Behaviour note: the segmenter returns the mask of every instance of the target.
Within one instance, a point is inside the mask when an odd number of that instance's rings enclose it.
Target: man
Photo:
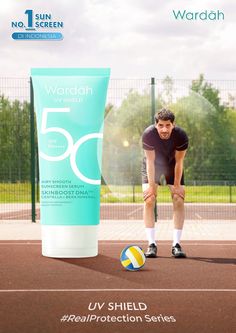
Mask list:
[[[143,212],[146,233],[149,244],[147,251],[145,255],[149,258],[153,258],[157,257],[157,246],[155,238],[155,223],[154,210],[156,199],[158,185],[163,184],[168,184],[171,192],[173,204],[173,219],[174,225],[172,251],[172,255],[176,258],[186,257],[186,256],[180,245],[180,241],[184,222],[184,199],[185,195],[184,184],[183,165],[186,152],[188,145],[188,138],[184,130],[174,124],[175,117],[171,110],[163,109],[155,115],[155,124],[145,129],[142,138],[143,147],[145,155],[142,167],[142,183],[144,203],[144,214]]]

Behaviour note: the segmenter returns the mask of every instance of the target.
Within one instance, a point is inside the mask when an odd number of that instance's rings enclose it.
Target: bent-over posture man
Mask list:
[[[144,203],[144,220],[147,238],[149,245],[146,253],[146,257],[153,258],[157,257],[157,244],[155,238],[155,221],[154,210],[158,189],[158,185],[165,184],[169,186],[171,192],[173,204],[173,218],[174,228],[173,235],[172,254],[175,258],[186,257],[180,245],[180,241],[184,222],[184,200],[185,194],[184,185],[183,164],[188,144],[188,137],[184,130],[174,124],[175,116],[170,110],[163,109],[155,115],[155,124],[145,129],[142,138],[143,147],[145,155],[143,160],[142,171],[142,183]]]

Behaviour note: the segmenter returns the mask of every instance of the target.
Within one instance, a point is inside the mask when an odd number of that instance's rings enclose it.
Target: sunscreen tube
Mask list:
[[[42,235],[42,255],[50,257],[75,258],[96,256],[98,252],[98,228],[100,217],[101,160],[102,156],[101,142],[103,134],[104,111],[110,70],[105,68],[33,68],[31,73],[34,95],[34,100],[37,122],[37,129],[39,152],[41,227]]]

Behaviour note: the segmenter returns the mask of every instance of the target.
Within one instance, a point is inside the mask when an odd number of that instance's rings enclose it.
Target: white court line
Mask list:
[[[142,292],[193,292],[236,292],[236,289],[7,289],[5,290],[0,290],[0,293],[5,293],[24,292]]]
[[[8,219],[9,221],[14,219],[15,217],[17,219],[19,217],[19,213],[20,213],[22,218],[23,217],[25,216],[27,219],[28,214],[26,213],[23,214],[21,213],[25,211],[20,212],[22,211],[18,212],[17,214],[13,215],[9,214],[7,217],[7,221]],[[30,221],[30,219],[27,220]],[[8,213],[7,211],[6,213]]]
[[[15,242],[17,243],[11,242],[5,242],[5,243],[0,241],[0,245],[41,245],[41,242],[37,242],[33,243],[29,242],[23,242],[19,243]]]
[[[138,211],[142,210],[143,209],[143,205],[142,207],[139,207],[127,214],[127,216],[131,216],[132,215]]]
[[[215,241],[213,241],[210,243],[184,243],[184,241],[183,239],[184,246],[189,246],[187,245],[196,246],[236,246],[236,241],[232,240],[229,240],[229,242],[235,242],[233,243],[227,244],[229,243],[212,243]],[[132,243],[146,243],[146,241],[144,240],[121,240],[123,241],[115,242],[103,241],[99,241],[99,244],[106,245],[120,245],[124,243],[127,243],[132,241]],[[40,245],[43,243],[39,242],[15,242],[5,242],[0,240],[0,246],[3,245]],[[169,244],[173,241],[169,240],[165,240],[163,241],[159,241],[161,244],[161,246],[169,246]],[[165,243],[167,244],[162,244]]]

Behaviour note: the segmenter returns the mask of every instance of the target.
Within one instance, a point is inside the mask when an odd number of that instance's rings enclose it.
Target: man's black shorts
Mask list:
[[[155,183],[159,185],[165,185],[169,184],[170,185],[174,185],[174,172],[175,164],[167,165],[160,165],[156,163],[155,164]],[[146,168],[146,161],[144,160],[142,164],[142,171],[141,169],[142,177],[142,184],[148,183],[148,180]],[[184,185],[184,175],[183,173],[181,180],[181,185]]]

